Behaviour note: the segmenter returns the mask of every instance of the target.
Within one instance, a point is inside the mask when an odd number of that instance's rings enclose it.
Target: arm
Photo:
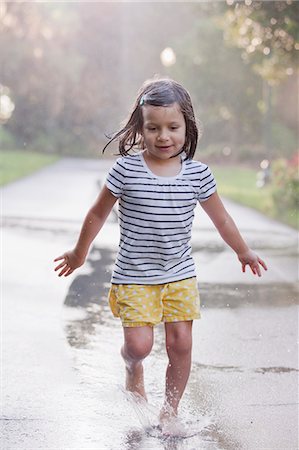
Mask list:
[[[55,262],[62,260],[62,261],[59,265],[55,267],[55,271],[60,270],[59,276],[68,276],[77,268],[81,266],[85,261],[90,245],[103,226],[117,199],[109,190],[106,186],[104,186],[95,203],[90,209],[85,217],[77,243],[74,249],[65,253],[54,260]]]
[[[223,239],[236,253],[242,265],[242,271],[245,272],[246,265],[249,265],[254,275],[262,276],[260,266],[267,270],[267,266],[247,245],[243,239],[236,225],[231,217],[226,210],[216,191],[215,193],[205,201],[200,204],[204,210],[209,216]]]

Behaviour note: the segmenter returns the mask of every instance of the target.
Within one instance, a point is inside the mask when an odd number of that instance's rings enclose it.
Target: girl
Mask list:
[[[164,430],[177,415],[178,407],[190,373],[192,338],[192,321],[200,317],[199,300],[194,263],[191,254],[190,240],[194,209],[198,201],[212,220],[223,239],[236,253],[244,272],[247,264],[254,275],[261,276],[261,267],[267,270],[266,264],[246,245],[235,224],[223,205],[217,193],[215,180],[208,166],[192,160],[197,146],[198,131],[190,96],[180,84],[170,79],[148,80],[142,87],[137,97],[132,113],[124,127],[111,139],[104,149],[113,141],[119,140],[120,156],[108,174],[105,185],[85,218],[77,244],[75,248],[54,259],[60,262],[55,269],[62,276],[68,276],[84,263],[91,243],[102,227],[116,201],[119,200],[119,219],[121,235],[118,254],[113,273],[109,299],[110,306],[114,315],[121,318],[124,334],[124,343],[121,352],[126,368],[126,389],[146,399],[144,385],[142,360],[150,353],[153,343],[153,326],[163,321],[165,325],[166,347],[169,361],[166,373],[165,401],[160,413],[160,424]],[[137,148],[139,152],[129,153]]]

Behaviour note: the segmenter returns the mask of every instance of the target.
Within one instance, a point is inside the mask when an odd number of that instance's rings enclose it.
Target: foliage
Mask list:
[[[19,145],[18,144],[14,136],[7,130],[3,127],[0,127],[0,146],[3,150],[4,148],[9,149],[13,149],[17,147]]]
[[[242,58],[245,63],[252,65],[254,70],[264,79],[273,85],[278,83],[286,77],[294,73],[299,47],[298,39],[299,27],[299,2],[290,0],[286,1],[251,1],[239,2],[230,1],[228,3],[232,4],[225,13],[221,22],[225,31],[225,39],[235,45],[242,49]]]
[[[272,163],[272,174],[273,196],[276,206],[279,212],[283,212],[286,208],[295,210],[298,206],[299,198],[299,153],[291,158],[293,159],[288,160],[284,158],[279,158]]]
[[[150,2],[18,2],[2,1],[0,16],[0,49],[2,60],[0,91],[8,93],[15,108],[11,116],[4,125],[5,137],[14,136],[14,141],[20,145],[50,153],[92,155],[98,154],[107,141],[105,135],[117,130],[121,122],[129,112],[137,90],[144,80],[156,74],[171,76],[182,82],[189,90],[194,101],[197,114],[204,124],[204,135],[199,147],[231,148],[233,158],[261,158],[263,150],[261,144],[264,126],[262,109],[263,85],[261,77],[253,69],[253,63],[263,62],[268,56],[260,54],[260,59],[246,65],[240,57],[240,49],[223,39],[223,31],[219,26],[219,18],[234,10],[222,2],[157,2],[154,8]],[[284,136],[283,128],[287,113],[275,103],[272,116],[278,124],[279,136]],[[162,50],[170,46],[176,54],[176,64],[166,67],[161,63],[160,56]],[[268,2],[264,2],[257,14],[270,14]],[[2,144],[10,145],[6,138]],[[287,49],[282,46],[281,51],[286,53]]]
[[[204,133],[200,148],[218,144],[223,147],[230,146],[236,155],[241,145],[249,142],[253,144],[260,141],[262,135],[261,120],[261,114],[257,107],[258,101],[262,94],[262,84],[256,75],[247,69],[240,58],[238,49],[233,48],[223,45],[223,33],[215,23],[215,17],[210,15],[206,9],[206,14],[200,14],[201,5],[196,4],[194,8],[197,19],[183,38],[178,38],[174,45],[177,53],[177,60],[181,63],[172,67],[171,75],[183,82],[191,92],[198,116],[203,123]],[[204,41],[201,36],[205,36]]]
[[[293,130],[286,126],[282,123],[278,122],[273,122],[272,127],[272,135],[273,143],[275,146],[275,150],[272,152],[278,157],[282,155],[286,157],[291,157],[297,145],[297,138],[296,134]]]

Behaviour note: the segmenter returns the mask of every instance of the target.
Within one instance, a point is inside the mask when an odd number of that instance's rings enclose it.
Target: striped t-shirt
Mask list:
[[[216,184],[213,176],[208,166],[200,162],[190,160],[182,161],[181,171],[178,175],[171,177],[158,176],[151,172],[144,159],[142,152],[136,154],[119,158],[110,170],[106,180],[106,185],[113,195],[119,198],[119,211],[120,239],[119,250],[112,276],[112,284],[162,284],[196,276],[194,263],[191,253],[191,231],[194,214],[194,209],[198,202],[206,201],[216,190]]]

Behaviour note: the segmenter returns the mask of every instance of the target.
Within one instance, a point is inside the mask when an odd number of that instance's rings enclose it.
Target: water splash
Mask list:
[[[201,417],[196,420],[184,420],[178,417],[173,417],[166,423],[162,425],[159,422],[159,408],[155,405],[149,403],[141,396],[137,393],[126,391],[121,385],[119,388],[134,411],[140,423],[145,435],[151,437],[161,440],[178,440],[193,437],[208,429],[211,425],[211,419],[208,417]]]
[[[157,427],[159,424],[158,418],[159,414],[159,409],[155,406],[146,401],[140,394],[131,392],[126,390],[120,385],[119,388],[125,397],[126,401],[131,405],[143,429],[145,430]]]

